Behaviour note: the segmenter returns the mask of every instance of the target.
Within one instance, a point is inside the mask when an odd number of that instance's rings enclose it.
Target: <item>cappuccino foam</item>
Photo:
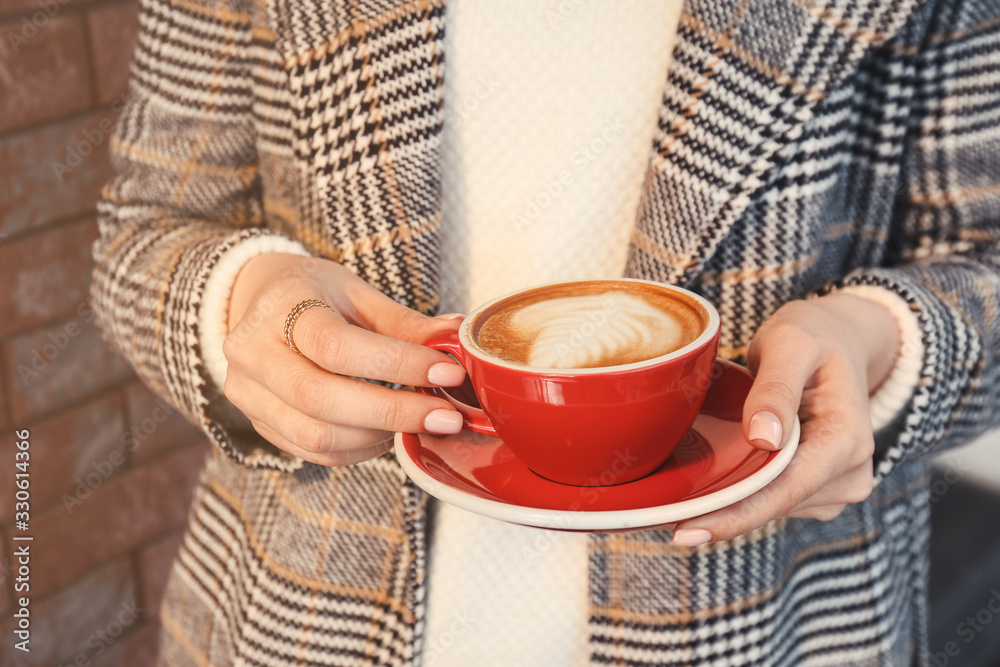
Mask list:
[[[704,314],[694,302],[681,296],[647,287],[614,288],[614,281],[601,281],[589,286],[580,284],[544,288],[513,297],[484,311],[473,325],[473,338],[484,352],[512,363],[538,368],[564,369],[605,367],[632,363],[664,355],[683,347],[698,337],[705,325]]]

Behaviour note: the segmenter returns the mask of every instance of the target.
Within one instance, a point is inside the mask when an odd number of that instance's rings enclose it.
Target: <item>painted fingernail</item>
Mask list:
[[[463,422],[462,417],[459,413],[453,410],[443,409],[438,409],[429,413],[425,419],[424,424],[424,428],[428,433],[443,434],[458,434],[462,429]]]
[[[769,411],[761,411],[754,414],[750,421],[748,432],[748,439],[751,444],[758,447],[773,450],[780,449],[782,440],[782,424],[778,417]]]
[[[447,314],[437,315],[436,319],[446,320],[461,319],[465,317],[465,315],[460,313],[451,313]]]
[[[712,540],[712,535],[709,531],[702,529],[682,529],[673,531],[672,541],[676,546],[692,547],[699,546],[707,543]]]
[[[465,371],[461,365],[445,362],[440,362],[430,367],[427,376],[429,384],[435,386],[449,387],[461,385],[465,377]]]

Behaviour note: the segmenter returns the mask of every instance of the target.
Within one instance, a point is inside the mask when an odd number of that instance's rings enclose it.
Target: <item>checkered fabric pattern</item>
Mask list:
[[[920,321],[924,356],[919,387],[878,445],[875,493],[833,521],[781,520],[733,541],[691,549],[672,546],[663,530],[592,536],[590,546],[591,662],[625,665],[927,665],[926,596],[928,523],[927,454],[967,441],[1000,420],[1000,16],[997,2],[982,0],[691,1],[681,21],[628,264],[628,275],[677,283],[706,294],[723,313],[722,354],[739,360],[757,327],[784,302],[853,284],[883,286],[905,298]],[[150,386],[200,424],[218,446],[203,475],[163,609],[162,665],[410,665],[420,662],[425,585],[425,496],[408,482],[391,456],[346,468],[324,469],[280,454],[230,413],[198,350],[198,315],[206,280],[223,254],[263,236],[299,241],[313,254],[337,260],[401,302],[428,313],[437,306],[444,3],[439,0],[144,0],[129,103],[112,144],[119,175],[105,190],[92,296],[102,329]]]

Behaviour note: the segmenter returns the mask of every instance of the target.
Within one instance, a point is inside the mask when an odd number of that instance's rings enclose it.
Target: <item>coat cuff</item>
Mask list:
[[[906,301],[919,323],[922,357],[918,383],[910,400],[892,424],[881,431],[876,439],[875,483],[887,478],[897,467],[929,457],[947,448],[963,444],[997,420],[990,408],[996,401],[996,373],[991,367],[991,347],[996,344],[996,278],[988,264],[958,257],[934,259],[929,259],[891,267],[869,267],[856,270],[828,289],[842,289],[850,285],[866,285],[884,288]]]
[[[900,334],[900,340],[893,368],[884,382],[869,398],[869,408],[874,431],[878,431],[893,422],[913,397],[919,383],[924,351],[921,328],[916,314],[911,308],[909,303],[896,293],[884,287],[875,285],[856,284],[844,286],[838,291],[868,299],[886,308],[895,320]]]

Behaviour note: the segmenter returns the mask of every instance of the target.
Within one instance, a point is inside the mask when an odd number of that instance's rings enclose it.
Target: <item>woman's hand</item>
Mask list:
[[[381,455],[392,447],[393,431],[455,433],[461,431],[462,417],[447,401],[408,391],[394,390],[352,378],[357,377],[415,386],[458,386],[466,372],[449,357],[420,344],[435,333],[456,328],[461,316],[430,318],[398,304],[333,261],[274,252],[251,259],[238,274],[229,306],[229,333],[223,347],[229,365],[224,394],[248,417],[258,433],[280,449],[308,461],[329,466],[351,464]],[[296,354],[284,343],[283,328],[287,316],[298,303],[315,297],[326,302],[331,308],[313,307],[303,311],[294,324],[293,338],[302,355]]]
[[[891,313],[875,302],[848,294],[835,294],[811,300],[790,302],[777,311],[759,330],[749,348],[748,363],[757,376],[744,406],[743,427],[748,443],[765,450],[775,450],[784,444],[797,412],[802,422],[800,444],[788,467],[768,486],[732,506],[677,524],[673,537],[674,544],[690,546],[734,538],[781,517],[799,517],[832,520],[849,504],[864,501],[872,491],[874,444],[868,397],[890,374],[899,345],[899,332]]]

